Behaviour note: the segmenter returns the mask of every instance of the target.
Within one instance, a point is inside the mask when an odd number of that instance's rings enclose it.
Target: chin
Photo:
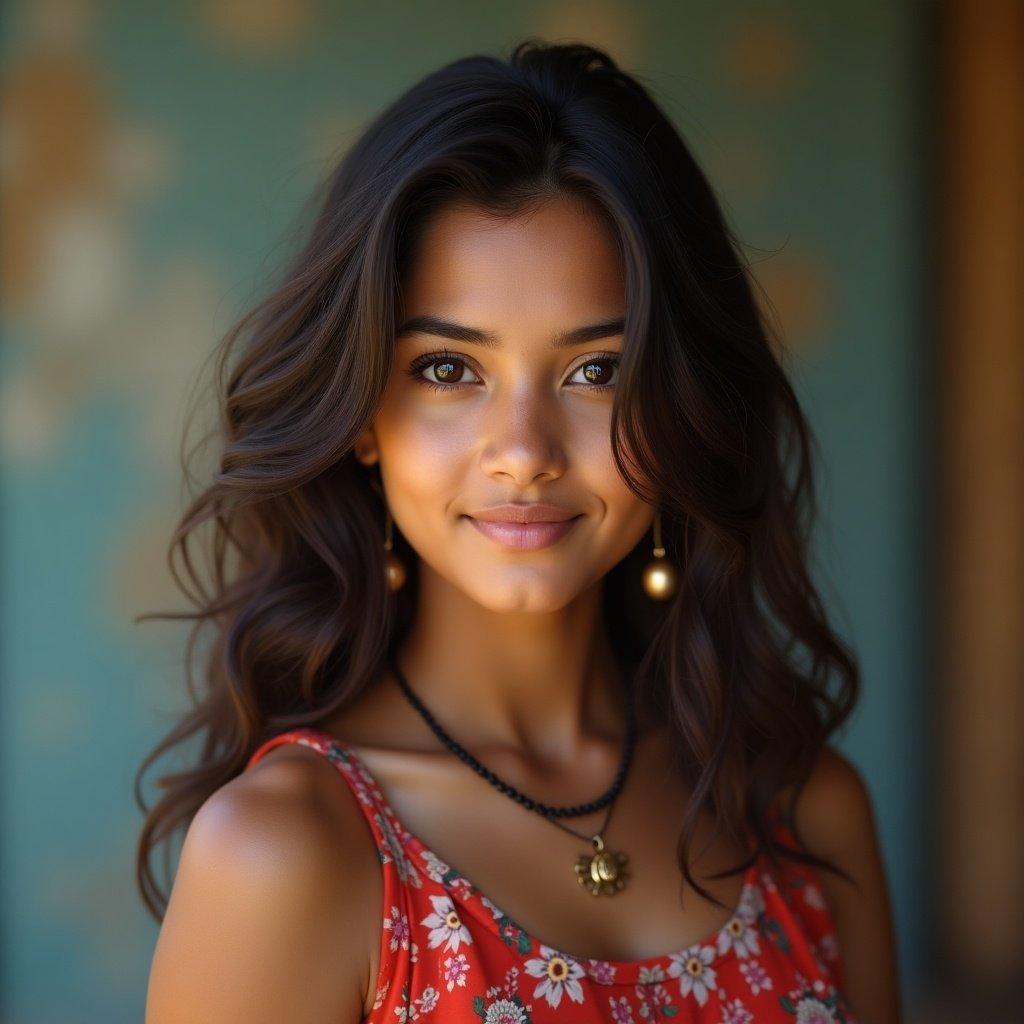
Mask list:
[[[502,581],[496,574],[489,579],[479,581],[479,585],[464,587],[469,596],[483,607],[495,612],[506,613],[544,613],[556,611],[571,603],[579,592],[567,586],[565,579],[543,579],[536,575],[528,579],[519,578]]]

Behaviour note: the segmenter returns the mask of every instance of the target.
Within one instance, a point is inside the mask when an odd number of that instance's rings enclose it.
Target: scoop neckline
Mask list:
[[[727,920],[716,930],[681,948],[634,959],[616,959],[585,956],[556,946],[529,931],[495,902],[456,866],[430,849],[420,837],[408,829],[391,806],[376,778],[352,745],[329,733],[314,727],[303,727],[295,731],[310,734],[336,749],[348,763],[357,769],[369,786],[405,852],[415,855],[414,870],[432,878],[471,912],[475,919],[522,957],[559,955],[580,965],[588,978],[604,985],[669,982],[675,975],[668,974],[669,965],[677,961],[685,974],[687,961],[695,955],[700,958],[699,970],[713,967],[735,955],[736,943],[729,930],[736,920],[746,929],[754,927],[764,895],[759,879],[763,864],[763,851],[759,851],[744,872],[740,892]],[[424,862],[431,861],[447,869],[442,873],[427,874]]]

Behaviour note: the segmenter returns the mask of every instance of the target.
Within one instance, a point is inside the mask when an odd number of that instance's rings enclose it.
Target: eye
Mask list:
[[[408,372],[414,380],[436,390],[454,390],[461,384],[475,382],[464,380],[466,370],[473,373],[464,359],[450,352],[444,351],[424,354],[413,361],[409,368]],[[422,374],[425,369],[433,373],[434,379],[429,379]]]
[[[479,379],[464,358],[446,350],[422,354],[411,363],[407,372],[417,382],[438,391],[453,391],[464,385],[479,383]],[[569,380],[576,387],[599,392],[613,389],[613,375],[621,362],[621,357],[613,353],[598,354],[591,357],[574,371]],[[577,382],[572,379],[582,374],[583,379]],[[473,379],[465,379],[468,372]],[[424,375],[430,373],[432,378]]]
[[[584,378],[577,386],[600,391],[609,389],[613,386],[611,380],[621,361],[620,357],[610,354],[593,356],[575,370],[573,375],[582,374]]]

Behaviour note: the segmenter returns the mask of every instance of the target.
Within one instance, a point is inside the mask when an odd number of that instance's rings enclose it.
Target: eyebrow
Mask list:
[[[421,315],[404,322],[397,332],[396,339],[411,333],[431,334],[457,341],[493,348],[500,347],[501,343],[498,335],[492,332],[457,323],[435,315]],[[551,348],[563,348],[603,338],[616,336],[624,333],[624,318],[613,319],[579,327],[558,334],[551,340]]]

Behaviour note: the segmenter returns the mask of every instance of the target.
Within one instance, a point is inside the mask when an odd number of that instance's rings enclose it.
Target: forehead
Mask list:
[[[422,312],[477,311],[490,317],[534,315],[573,319],[594,314],[622,314],[625,303],[624,269],[612,229],[597,212],[577,199],[557,198],[512,217],[497,217],[475,206],[459,204],[442,208],[425,227],[403,282],[403,303],[407,317]]]

